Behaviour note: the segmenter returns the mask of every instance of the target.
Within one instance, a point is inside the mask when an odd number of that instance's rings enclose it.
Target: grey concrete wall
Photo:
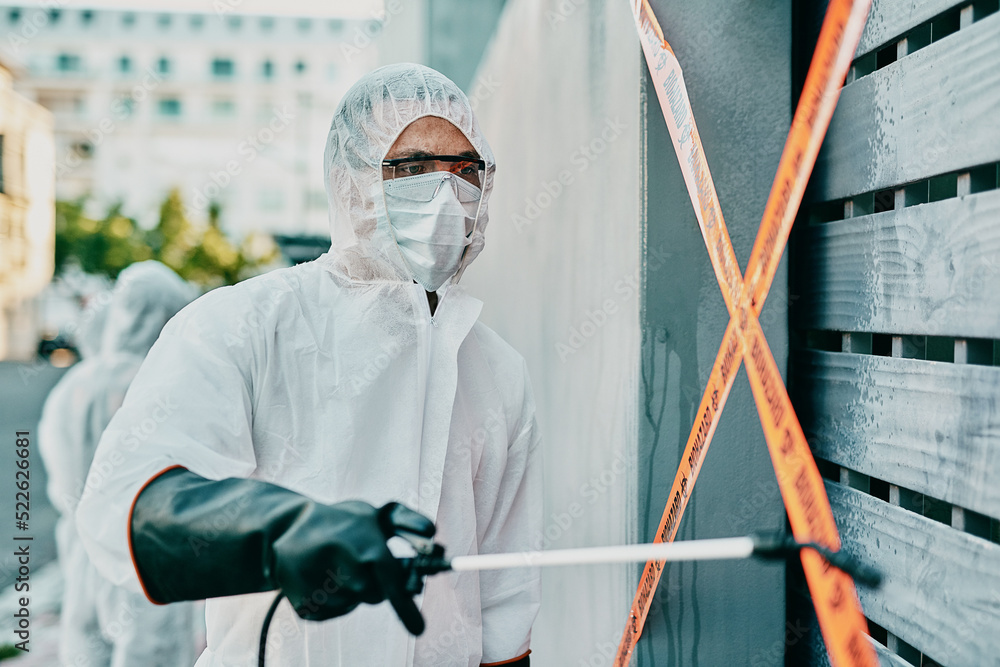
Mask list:
[[[697,408],[729,318],[712,269],[648,73],[644,73],[646,83],[646,132],[644,136],[646,201],[640,402],[638,518],[641,540],[653,538]],[[791,9],[788,0],[748,3],[653,0],[652,5],[665,35],[679,59],[737,258],[745,269],[791,119],[790,87]],[[784,567],[745,561],[672,565],[664,573],[655,605],[637,649],[638,665],[784,665],[785,644]],[[784,528],[783,507],[745,371],[740,369],[676,539],[723,537]],[[760,320],[780,369],[787,364],[787,274],[783,260]]]

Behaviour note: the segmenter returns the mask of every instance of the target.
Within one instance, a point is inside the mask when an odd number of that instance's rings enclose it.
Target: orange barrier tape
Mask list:
[[[812,540],[839,549],[839,538],[822,481],[757,318],[765,300],[840,91],[867,16],[870,1],[833,0],[830,5],[776,175],[746,273],[749,280],[746,293],[717,198],[678,63],[647,1],[636,0],[633,9],[641,43],[705,242],[731,319],[715,362],[654,540],[658,542],[673,540],[740,362],[746,356],[751,387],[794,536],[801,541]],[[851,579],[808,549],[802,553],[803,565],[831,659],[835,665],[877,665],[875,653],[864,637],[866,626]],[[614,664],[626,666],[643,628],[664,562],[650,562],[644,570]]]

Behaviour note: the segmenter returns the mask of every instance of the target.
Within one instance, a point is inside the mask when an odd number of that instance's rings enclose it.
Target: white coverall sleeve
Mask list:
[[[541,450],[539,446],[539,434],[534,414],[534,403],[525,369],[525,395],[520,430],[509,446],[506,463],[492,519],[480,543],[480,553],[495,553],[529,551],[535,547],[542,530]],[[506,661],[523,656],[530,649],[530,633],[540,604],[540,576],[538,568],[516,568],[505,570],[485,570],[480,573],[480,586],[482,617],[483,664]]]
[[[101,438],[77,513],[78,531],[96,568],[113,583],[139,593],[142,589],[132,557],[129,528],[134,500],[149,481],[168,468],[182,466],[206,478],[248,477],[256,468],[252,439],[251,363],[253,356],[251,342],[228,333],[229,326],[217,324],[234,310],[217,306],[212,292],[182,311],[165,328],[143,363],[119,409]]]

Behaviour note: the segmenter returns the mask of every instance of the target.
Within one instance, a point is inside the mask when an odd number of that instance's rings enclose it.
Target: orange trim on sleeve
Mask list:
[[[502,661],[498,662],[485,663],[481,663],[480,667],[492,667],[514,663],[523,659],[528,656],[531,652],[530,648],[527,652],[517,657]]]
[[[149,595],[138,569],[134,554],[131,529],[132,525],[132,518],[136,502],[139,496],[150,483],[167,472],[179,468],[185,468],[181,465],[173,465],[158,472],[147,480],[142,486],[136,494],[131,504],[128,515],[128,524],[127,526],[129,553],[132,564],[139,580],[142,591],[145,596],[151,603],[162,606],[166,604],[156,601]]]

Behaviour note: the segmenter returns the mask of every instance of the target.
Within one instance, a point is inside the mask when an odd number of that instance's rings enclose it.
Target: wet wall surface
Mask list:
[[[729,318],[712,269],[650,79],[646,76],[646,212],[640,389],[638,527],[641,540],[653,539],[703,391]],[[791,8],[789,2],[733,3],[717,0],[700,3],[654,0],[650,2],[681,65],[717,191],[741,269],[745,269],[791,120]],[[784,568],[780,565],[744,561],[670,565],[666,570],[637,651],[637,665],[783,665],[786,643],[797,640],[793,632],[786,635]],[[677,540],[734,536],[784,528],[784,510],[745,371],[740,369],[678,532]],[[781,372],[787,365],[787,274],[783,259],[760,319]]]
[[[496,156],[496,186],[490,198],[486,248],[462,279],[462,285],[485,304],[480,318],[525,357],[534,392],[544,460],[543,532],[532,539],[540,548],[554,549],[636,543],[636,440],[639,396],[640,140],[640,50],[628,3],[617,0],[592,0],[588,2],[520,0],[509,2],[484,63],[475,77],[483,86],[470,94],[480,122]],[[543,568],[541,608],[532,633],[532,664],[557,666],[610,665],[625,624],[635,585],[629,564]]]

